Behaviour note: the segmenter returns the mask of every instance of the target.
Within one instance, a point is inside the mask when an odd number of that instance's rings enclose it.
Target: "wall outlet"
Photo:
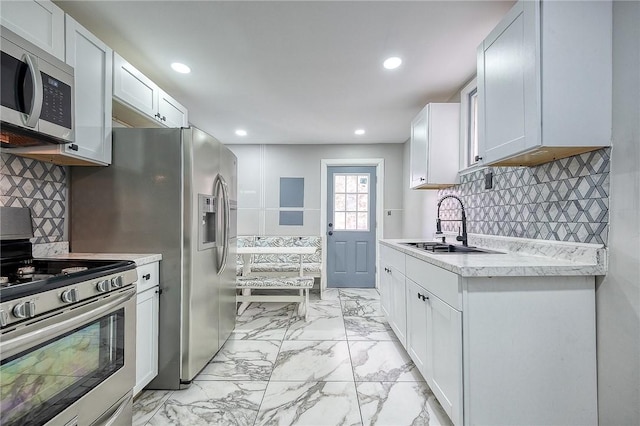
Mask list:
[[[493,173],[490,171],[485,174],[485,189],[492,189],[493,185]]]

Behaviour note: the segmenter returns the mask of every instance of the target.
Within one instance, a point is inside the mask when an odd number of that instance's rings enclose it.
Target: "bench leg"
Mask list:
[[[237,313],[237,315],[241,315],[248,307],[250,303],[251,302],[242,302],[238,308]],[[251,294],[251,289],[242,289],[241,291],[243,296],[250,296]]]
[[[301,317],[303,313],[304,308],[303,295],[304,297],[303,289],[300,289],[299,291],[300,301],[298,304],[297,309],[297,313],[298,317]]]
[[[304,290],[305,294],[305,322],[308,321],[309,302],[309,289],[306,289]]]

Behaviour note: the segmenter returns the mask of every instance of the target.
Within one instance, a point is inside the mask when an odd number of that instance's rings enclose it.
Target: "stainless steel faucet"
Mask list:
[[[440,199],[437,205],[437,221],[436,226],[437,228],[436,235],[442,234],[441,222],[444,221],[462,221],[462,234],[457,236],[456,239],[457,241],[461,241],[463,246],[468,246],[467,237],[467,232],[466,215],[464,205],[461,199],[454,195],[446,195]],[[441,205],[444,200],[450,198],[452,198],[457,200],[460,204],[462,212],[461,219],[441,220],[440,217],[440,211]],[[443,235],[442,240],[444,244],[445,238]]]

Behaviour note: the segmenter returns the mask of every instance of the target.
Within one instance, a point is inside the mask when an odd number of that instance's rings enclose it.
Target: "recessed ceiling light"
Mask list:
[[[355,135],[363,135],[365,134],[365,130],[363,129],[358,129],[354,131]]]
[[[401,65],[402,61],[401,58],[397,57],[391,57],[386,59],[383,63],[384,68],[389,69],[393,69],[397,68]]]
[[[247,131],[242,129],[239,129],[235,131],[235,134],[239,136],[245,136],[247,135]]]
[[[191,68],[184,64],[176,62],[175,62],[171,64],[172,69],[177,72],[185,74],[187,74],[191,72]]]

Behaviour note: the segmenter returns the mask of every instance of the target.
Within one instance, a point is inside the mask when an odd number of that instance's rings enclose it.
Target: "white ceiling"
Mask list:
[[[281,1],[55,1],[58,5],[188,108],[190,122],[212,134],[225,143],[402,143],[408,139],[410,120],[426,103],[447,101],[475,74],[477,46],[508,10],[515,1],[470,1]],[[382,68],[383,59],[398,55],[404,60],[401,68],[391,71]],[[176,74],[169,66],[177,60],[193,68],[189,75]],[[241,138],[234,133],[237,128],[247,129],[248,136]],[[365,136],[354,136],[356,128],[366,129]]]

